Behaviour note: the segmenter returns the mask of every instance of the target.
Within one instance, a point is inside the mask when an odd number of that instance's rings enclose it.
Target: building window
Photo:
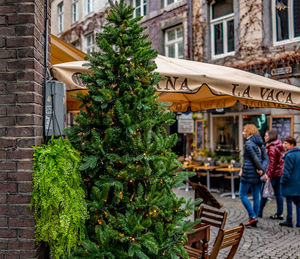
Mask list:
[[[165,0],[164,2],[165,6],[172,4],[179,1],[180,0]]]
[[[73,23],[77,21],[78,19],[78,5],[79,7],[78,2],[78,0],[72,0],[72,21]]]
[[[62,1],[59,5],[58,3],[58,31],[59,33],[63,31],[63,27],[64,19],[63,20],[64,16],[63,18],[64,8],[63,3]]]
[[[134,13],[135,17],[141,16],[145,16],[147,13],[147,0],[133,0],[133,3],[132,4],[135,9],[135,12]]]
[[[210,25],[211,23],[212,55],[214,57],[219,57],[222,55],[226,55],[234,53],[234,19],[233,4],[233,0],[224,0],[222,1],[213,1],[210,7],[211,12],[211,16]]]
[[[75,48],[79,49],[80,47],[79,40],[77,40],[71,43]]]
[[[87,53],[89,55],[93,52],[95,51],[95,41],[94,34],[92,33],[85,36],[85,53]]]
[[[273,0],[273,22],[274,42],[288,42],[298,40],[300,40],[300,0]]]
[[[88,14],[94,11],[94,0],[86,0],[87,2],[86,1],[87,5],[87,14]]]
[[[177,27],[169,29],[165,31],[165,50],[166,56],[170,57],[183,59],[184,58],[183,35],[183,30],[182,26],[177,26]]]

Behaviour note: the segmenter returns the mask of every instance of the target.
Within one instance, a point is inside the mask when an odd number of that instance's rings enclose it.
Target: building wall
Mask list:
[[[272,22],[272,9],[271,1],[256,0],[252,1],[243,0],[241,1],[234,0],[235,45],[235,53],[224,58],[212,58],[211,54],[210,19],[209,5],[207,0],[194,0],[193,5],[193,21],[194,43],[194,59],[200,61],[204,61],[217,64],[238,67],[261,62],[265,62],[269,59],[276,60],[288,55],[292,56],[300,53],[300,46],[299,41],[281,45],[273,43]]]
[[[34,217],[29,208],[32,189],[32,158],[34,145],[41,145],[43,138],[42,118],[43,104],[42,92],[44,76],[44,44],[43,40],[45,12],[44,14],[44,0],[29,0],[17,1],[3,0],[0,6],[0,27],[1,35],[0,44],[1,48],[0,53],[0,166],[0,258],[6,259],[11,258],[25,259],[32,258],[46,258],[40,246],[36,244],[34,237]]]
[[[58,5],[63,2],[64,6],[64,28],[63,32],[67,31],[78,24],[82,23],[85,20],[89,18],[89,16],[93,16],[93,14],[105,9],[108,5],[108,0],[94,0],[94,12],[89,14],[87,14],[87,0],[78,0],[78,19],[77,21],[73,23],[72,20],[72,0],[53,0],[52,2],[51,0],[52,17],[51,21],[52,33],[57,36],[60,36],[61,33],[58,32]]]
[[[102,0],[100,1],[94,0],[94,12],[87,14],[86,8],[87,0],[78,0],[78,20],[72,24],[72,0],[64,0],[64,9],[67,10],[64,15],[64,30],[60,33],[58,33],[58,25],[57,23],[58,19],[58,15],[57,6],[63,1],[59,0],[54,0],[51,4],[53,15],[51,21],[52,33],[67,42],[72,44],[77,43],[76,47],[84,51],[85,51],[85,46],[84,41],[85,35],[92,32],[96,33],[101,31],[101,27],[104,25],[104,21],[105,15],[104,11],[108,4],[108,0]]]
[[[150,1],[151,5],[150,11],[141,21],[142,26],[146,27],[145,33],[149,34],[149,38],[152,42],[152,48],[158,51],[159,54],[165,55],[164,44],[164,30],[168,29],[177,25],[182,25],[184,34],[184,55],[188,60],[188,46],[189,48],[188,37],[189,28],[188,23],[188,11],[187,0],[182,0],[165,7],[161,7],[161,2],[157,1]]]
[[[233,0],[234,12],[235,53],[221,58],[212,58],[210,15],[210,1],[202,0],[194,0],[193,5],[193,12],[194,60],[217,64],[241,69],[252,72],[291,84],[300,87],[300,52],[300,46],[299,41],[290,42],[285,44],[276,44],[273,42],[272,1],[254,0],[255,1],[240,0]],[[300,145],[300,115],[299,111],[276,109],[263,109],[265,114],[275,115],[294,114],[294,135]],[[282,67],[292,67],[292,73],[273,74],[273,70]],[[262,113],[261,109],[251,109],[251,113]],[[214,136],[210,136],[212,142]],[[247,112],[247,109],[242,111]]]
[[[189,26],[187,21],[188,15],[188,11],[187,0],[180,0],[174,3],[164,7],[163,5],[163,1],[156,1],[152,0],[147,2],[147,14],[141,21],[141,25],[147,27],[145,33],[149,34],[149,38],[152,42],[152,47],[157,50],[159,54],[164,54],[164,31],[169,28],[181,24],[183,25],[184,35],[184,54],[185,58],[188,58],[188,51],[189,45],[188,40]],[[108,0],[98,1],[94,2],[99,4],[95,8],[95,12],[87,16],[84,15],[84,4],[86,0],[79,0],[80,12],[79,20],[76,23],[70,24],[72,17],[65,14],[64,32],[60,33],[57,33],[57,6],[62,0],[54,0],[51,5],[53,13],[52,22],[52,33],[58,36],[66,42],[71,43],[78,42],[78,48],[85,51],[85,36],[91,32],[97,33],[101,32],[101,28],[105,23],[105,16],[106,18],[105,10],[108,6]],[[72,0],[64,0],[65,9],[71,9]],[[132,3],[131,0],[127,0],[126,3],[128,4]]]

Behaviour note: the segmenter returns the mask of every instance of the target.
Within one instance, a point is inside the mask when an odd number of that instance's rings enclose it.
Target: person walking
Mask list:
[[[296,147],[296,139],[290,136],[284,139],[284,147],[287,152],[284,157],[284,165],[283,174],[281,178],[280,182],[282,186],[282,195],[286,198],[287,212],[286,221],[278,224],[281,226],[293,227],[293,219],[292,221],[293,213],[293,208],[292,203],[296,204],[296,216],[297,218],[296,227],[300,227],[300,149]]]
[[[278,135],[276,130],[272,129],[267,131],[265,135],[265,142],[267,143],[266,148],[269,161],[268,167],[267,167],[265,180],[269,178],[274,191],[274,195],[276,199],[277,211],[275,214],[270,216],[271,219],[278,219],[283,220],[283,198],[281,194],[281,190],[280,179],[282,175],[283,171],[284,162],[282,153],[284,150],[281,140],[277,139]],[[259,213],[258,217],[263,217],[263,210],[269,198],[262,197],[261,200]],[[265,185],[263,181],[262,188],[262,192]]]
[[[242,202],[248,213],[249,218],[245,226],[257,226],[259,209],[260,203],[260,191],[261,183],[260,178],[264,173],[268,165],[269,160],[265,149],[263,145],[263,141],[255,125],[253,124],[246,124],[243,129],[243,136],[247,139],[245,143],[244,154],[244,163],[242,168],[242,172],[240,180],[240,188],[239,195]],[[252,193],[253,199],[253,208],[247,196],[247,194],[250,188]]]

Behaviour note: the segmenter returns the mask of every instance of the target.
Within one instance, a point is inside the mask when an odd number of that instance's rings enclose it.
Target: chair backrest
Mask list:
[[[202,204],[205,204],[218,209],[222,208],[223,206],[212,194],[207,188],[206,186],[199,183],[196,183],[189,181],[189,185],[195,190],[195,199],[200,198],[203,200]]]
[[[244,231],[244,226],[245,225],[241,224],[239,226],[225,230],[224,229],[220,229],[219,231],[214,245],[209,256],[209,259],[216,259],[220,250],[231,246],[230,252],[226,258],[230,259],[234,258],[234,256],[237,250]]]
[[[224,229],[228,213],[226,212],[228,211],[221,211],[218,209],[211,208],[205,207],[202,205],[201,204],[199,211],[197,211],[196,216],[196,218],[202,218],[201,223],[208,224],[211,226],[213,226],[220,229]]]

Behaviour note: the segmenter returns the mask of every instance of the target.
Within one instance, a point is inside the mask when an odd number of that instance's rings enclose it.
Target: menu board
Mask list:
[[[177,132],[180,133],[193,133],[194,131],[194,121],[192,118],[191,120],[187,119],[179,119],[178,122],[178,128]]]
[[[200,150],[204,149],[204,120],[196,120],[195,122],[195,126],[196,133],[195,135],[196,139],[195,143],[196,141],[196,149],[200,149]]]
[[[294,120],[294,116],[292,115],[272,115],[274,116],[270,116],[270,129],[274,129],[277,130],[278,135],[278,139],[279,139],[283,142],[285,137],[289,136],[293,136]]]

